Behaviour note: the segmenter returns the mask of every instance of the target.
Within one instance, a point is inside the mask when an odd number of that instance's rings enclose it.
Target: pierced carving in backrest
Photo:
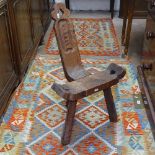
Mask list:
[[[65,75],[68,81],[72,81],[75,79],[71,77],[74,76],[76,71],[81,70],[83,70],[83,66],[82,65],[78,47],[75,33],[73,23],[67,19],[69,17],[70,13],[70,12],[65,6],[63,3],[58,3],[54,5],[54,10],[51,15],[52,15],[52,17],[55,21],[54,27],[56,35],[58,45],[61,58]]]

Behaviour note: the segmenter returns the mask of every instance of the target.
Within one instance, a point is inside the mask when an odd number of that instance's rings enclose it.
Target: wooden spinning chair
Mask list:
[[[117,122],[117,115],[115,107],[111,90],[112,86],[117,84],[122,77],[126,74],[126,71],[121,67],[115,64],[110,64],[105,71],[99,71],[94,74],[89,72],[83,67],[80,56],[74,29],[73,25],[68,19],[70,13],[68,9],[66,9],[65,5],[61,3],[56,3],[54,9],[52,13],[52,17],[55,21],[54,27],[58,44],[60,54],[64,72],[66,78],[69,82],[62,85],[55,83],[52,85],[52,89],[60,96],[67,100],[66,103],[68,109],[65,124],[63,136],[61,141],[64,146],[70,143],[70,141],[76,108],[77,100],[88,96],[102,90],[104,94],[109,116],[111,122]]]

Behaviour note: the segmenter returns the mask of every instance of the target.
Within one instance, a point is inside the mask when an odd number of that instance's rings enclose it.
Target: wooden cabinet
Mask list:
[[[49,1],[47,0],[10,0],[9,3],[10,19],[11,23],[11,27],[14,39],[13,41],[15,46],[14,45],[16,57],[19,60],[15,62],[18,69],[18,74],[22,77],[28,66],[29,62],[31,58],[35,53],[36,46],[38,45],[40,41],[46,26],[49,20]]]
[[[8,100],[10,95],[17,85],[17,83],[21,81],[26,71],[29,64],[36,52],[37,47],[43,36],[45,32],[47,26],[49,22],[49,1],[47,0],[0,0],[0,57],[0,117],[1,117],[8,104]]]
[[[148,56],[150,55],[155,56],[155,22],[149,14],[147,19],[146,26],[144,39],[144,43],[143,52],[145,52],[149,53]],[[155,57],[149,57],[152,59]]]
[[[11,94],[17,83],[17,76],[15,73],[13,61],[13,55],[11,51],[11,43],[9,30],[8,15],[7,9],[5,3],[0,2],[0,39],[0,117],[4,111],[5,110],[7,106],[6,102],[8,101],[9,97]]]
[[[134,17],[139,18],[144,18],[144,17],[146,18],[148,13],[147,6],[147,1],[149,0],[135,0],[135,6],[134,13]],[[131,3],[130,0],[120,0],[120,6],[119,17],[121,17],[121,18],[125,16],[125,10],[129,8],[126,7],[128,7],[128,3]]]
[[[43,32],[43,26],[41,17],[42,17],[41,7],[40,0],[31,0],[31,9],[32,17],[33,33],[33,38],[34,44],[37,44],[39,39]]]
[[[149,12],[146,23],[146,27],[145,31],[143,48],[142,55],[141,63],[142,65],[141,69],[142,71],[140,75],[141,77],[142,75],[143,87],[142,92],[144,91],[147,98],[148,105],[146,108],[150,107],[149,108],[151,112],[151,115],[149,114],[148,116],[153,116],[149,118],[149,119],[154,121],[154,125],[153,123],[149,123],[152,124],[154,127],[155,123],[155,17],[155,6],[153,7],[149,7],[153,4],[155,5],[155,0],[153,0],[149,2],[148,6]]]
[[[44,27],[44,31],[46,31],[46,30],[50,16],[48,15],[50,15],[49,12],[50,11],[49,7],[48,3],[49,5],[49,0],[40,0],[41,11],[41,15],[42,23]]]
[[[32,54],[33,44],[32,32],[31,25],[30,14],[29,1],[25,0],[15,0],[10,3],[11,14],[10,14],[12,25],[12,31],[14,38],[14,42],[16,54],[16,58],[18,59],[17,63],[19,74],[22,75],[28,65],[29,60]]]

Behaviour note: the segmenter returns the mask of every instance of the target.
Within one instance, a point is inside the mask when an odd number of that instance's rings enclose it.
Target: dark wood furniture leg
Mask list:
[[[140,78],[142,85],[142,93],[143,91],[146,96],[150,110],[151,114],[151,117],[149,114],[148,118],[149,116],[149,121],[151,121],[151,119],[154,123],[154,124],[152,123],[150,123],[153,128],[154,128],[153,125],[155,124],[155,113],[154,108],[155,108],[154,106],[154,102],[153,97],[150,91],[147,80],[146,81],[146,77],[144,73],[145,67],[144,69],[143,65],[139,65],[137,68],[138,72],[138,74],[140,77]],[[154,136],[155,138],[155,133],[153,134]],[[151,67],[151,64],[150,65]]]
[[[108,89],[103,90],[106,103],[109,115],[110,122],[117,122],[117,114],[114,102],[112,94],[111,88],[106,88]]]
[[[113,20],[114,12],[114,8],[115,0],[110,0],[110,7],[111,17]]]
[[[66,8],[69,9],[70,9],[70,7],[69,0],[65,0]]]
[[[122,45],[125,45],[125,39],[126,29],[127,21],[127,17],[124,17],[123,21],[122,34],[122,42],[121,40]]]
[[[127,23],[128,9],[128,0],[125,2],[127,3],[123,3],[123,10],[124,14],[123,19],[122,34],[122,38],[121,36],[122,41],[121,41],[123,46],[124,44],[125,46],[125,41],[126,31]]]
[[[133,14],[134,14],[135,0],[132,0],[130,4],[129,2],[128,16],[128,19],[126,31],[125,40],[125,45],[124,54],[127,55],[128,53],[129,44],[130,40],[130,35],[132,26]]]
[[[61,143],[64,145],[66,145],[70,143],[70,140],[73,126],[74,118],[76,110],[76,107],[77,101],[67,101],[67,109],[68,107],[67,115],[66,117],[64,130]]]

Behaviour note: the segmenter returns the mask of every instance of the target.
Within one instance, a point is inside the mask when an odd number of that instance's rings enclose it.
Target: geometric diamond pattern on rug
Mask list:
[[[118,85],[112,88],[112,92],[114,99],[119,121],[116,123],[109,122],[106,104],[104,98],[103,91],[82,99],[78,101],[76,111],[71,139],[71,143],[67,147],[61,145],[61,141],[60,139],[63,133],[64,121],[67,109],[65,104],[65,100],[60,97],[51,89],[52,81],[62,81],[50,74],[54,70],[60,68],[60,57],[58,61],[58,56],[47,56],[38,55],[31,68],[26,76],[26,84],[25,80],[16,91],[11,102],[0,127],[0,154],[20,155],[40,155],[44,154],[65,155],[69,154],[73,155],[102,154],[137,155],[135,154],[144,155],[155,155],[155,144],[149,120],[146,114],[144,103],[140,105],[138,101],[141,97],[141,94],[138,90],[138,86],[137,77],[132,66],[128,61],[120,59],[102,59],[94,57],[87,57],[82,59],[85,65],[88,69],[92,68],[102,70],[106,68],[110,62],[116,63],[126,68],[127,73],[124,79],[120,81]],[[43,83],[47,76],[48,74],[48,79]],[[34,82],[37,81],[37,86]]]
[[[107,108],[106,103],[104,98],[103,98],[100,100],[95,102],[94,105],[98,107],[106,112],[107,112]]]
[[[36,102],[34,103],[34,107],[37,113],[38,112],[39,112],[48,107],[54,104],[56,102],[53,101],[44,94],[42,93],[40,94],[38,94],[40,95],[36,97]]]
[[[110,146],[110,144],[104,142],[99,139],[95,136],[93,135],[89,135],[89,136],[80,142],[79,144],[75,145],[74,149],[75,147],[75,149],[79,154],[80,155],[93,155],[91,154],[98,155],[106,155],[111,154],[114,150],[114,148]]]
[[[114,146],[115,145],[116,135],[116,129],[115,131],[116,126],[115,123],[109,122],[107,122],[107,123],[103,125],[95,130],[95,133],[101,137],[102,139],[107,141],[112,145]]]
[[[80,123],[75,119],[72,131],[71,140],[70,144],[72,145],[81,138],[83,137],[91,131],[85,126]],[[54,130],[55,133],[59,135],[59,137],[62,137],[63,132],[64,128],[64,124],[62,125],[61,125],[55,129]]]
[[[147,116],[145,112],[145,109],[140,109],[142,108],[138,109],[135,109],[135,110],[139,116],[140,123],[142,130],[149,130],[150,128],[150,124],[149,124]],[[154,126],[154,128],[155,128],[155,127]]]
[[[57,68],[54,70],[50,72],[50,76],[51,75],[56,78],[60,80],[63,80],[64,78],[63,68],[62,67],[58,67],[60,68]]]
[[[129,139],[129,141],[128,142],[130,147],[134,150],[143,150],[143,148],[141,144],[140,145],[142,137],[139,135],[132,135]]]
[[[83,99],[79,99],[77,102],[76,107],[76,112],[77,112],[85,108],[90,105],[90,102],[86,101],[83,97]],[[59,102],[57,103],[65,108],[66,108],[66,101],[65,100],[61,102]]]
[[[83,109],[84,108],[85,108],[90,105],[90,102],[89,102],[84,99],[80,99],[79,101],[78,99],[76,110],[77,112]]]
[[[36,140],[41,136],[45,134],[50,131],[50,129],[46,127],[47,126],[42,123],[36,118],[34,118],[33,124],[30,131],[29,136],[28,144],[29,144],[34,141]]]
[[[144,143],[147,149],[148,155],[154,155],[155,153],[155,147],[154,138],[152,137],[151,130],[149,130],[149,129],[145,131],[144,136]]]
[[[84,124],[93,129],[97,127],[102,124],[103,124],[108,121],[109,118],[107,114],[94,106],[91,106],[87,108],[76,115],[76,118],[83,122]]]
[[[134,112],[123,112],[122,114],[123,120],[124,130],[126,135],[135,134],[139,135],[143,134],[143,133],[139,119],[138,114]]]
[[[37,155],[57,155],[63,152],[67,149],[67,145],[66,147],[63,147],[60,143],[58,138],[56,137],[51,133],[50,133],[44,137],[43,138],[32,145],[30,147],[31,151],[35,153]]]
[[[122,152],[120,153],[125,154],[126,154],[127,151],[129,155],[130,154],[137,155],[135,154],[146,155],[144,154],[149,155],[151,154],[147,154],[147,153],[144,149],[145,143],[144,145],[144,140],[142,135],[130,135],[132,136],[128,136],[125,141],[123,145],[125,146],[129,146],[125,149],[125,148],[126,147],[122,148]]]
[[[98,92],[89,96],[84,98],[85,100],[91,103],[94,103],[102,99],[104,99],[103,91],[99,91],[101,92]]]
[[[52,128],[57,126],[57,125],[61,123],[65,120],[65,116],[66,114],[64,109],[63,109],[58,105],[53,105],[53,106],[45,110],[37,115],[37,117],[41,120],[47,125]]]
[[[50,85],[52,85],[50,84],[54,82],[54,81],[53,77],[52,79],[50,75],[46,75],[43,80],[40,81],[40,89],[43,89]]]
[[[64,155],[76,155],[72,150],[68,150]]]
[[[57,93],[50,88],[52,87],[46,89],[46,91],[45,89],[43,93],[47,95],[45,96],[49,96],[47,97],[49,98],[56,103],[63,101],[64,99],[57,94],[55,94]]]
[[[10,119],[8,123],[8,126],[10,126],[10,128],[14,131],[18,132],[23,130],[25,126],[27,115],[28,117],[28,109],[26,109],[26,108],[21,110],[17,108],[16,109],[15,108],[13,112],[14,114]]]
[[[81,54],[85,55],[106,56],[118,56],[120,55],[120,51],[118,39],[117,39],[114,27],[111,19],[104,19],[94,18],[87,19],[79,18],[75,18],[73,19],[69,19],[73,22],[76,36],[79,49]],[[54,31],[52,29],[47,43],[46,46],[46,52],[49,54],[55,55],[59,54],[58,48]]]

